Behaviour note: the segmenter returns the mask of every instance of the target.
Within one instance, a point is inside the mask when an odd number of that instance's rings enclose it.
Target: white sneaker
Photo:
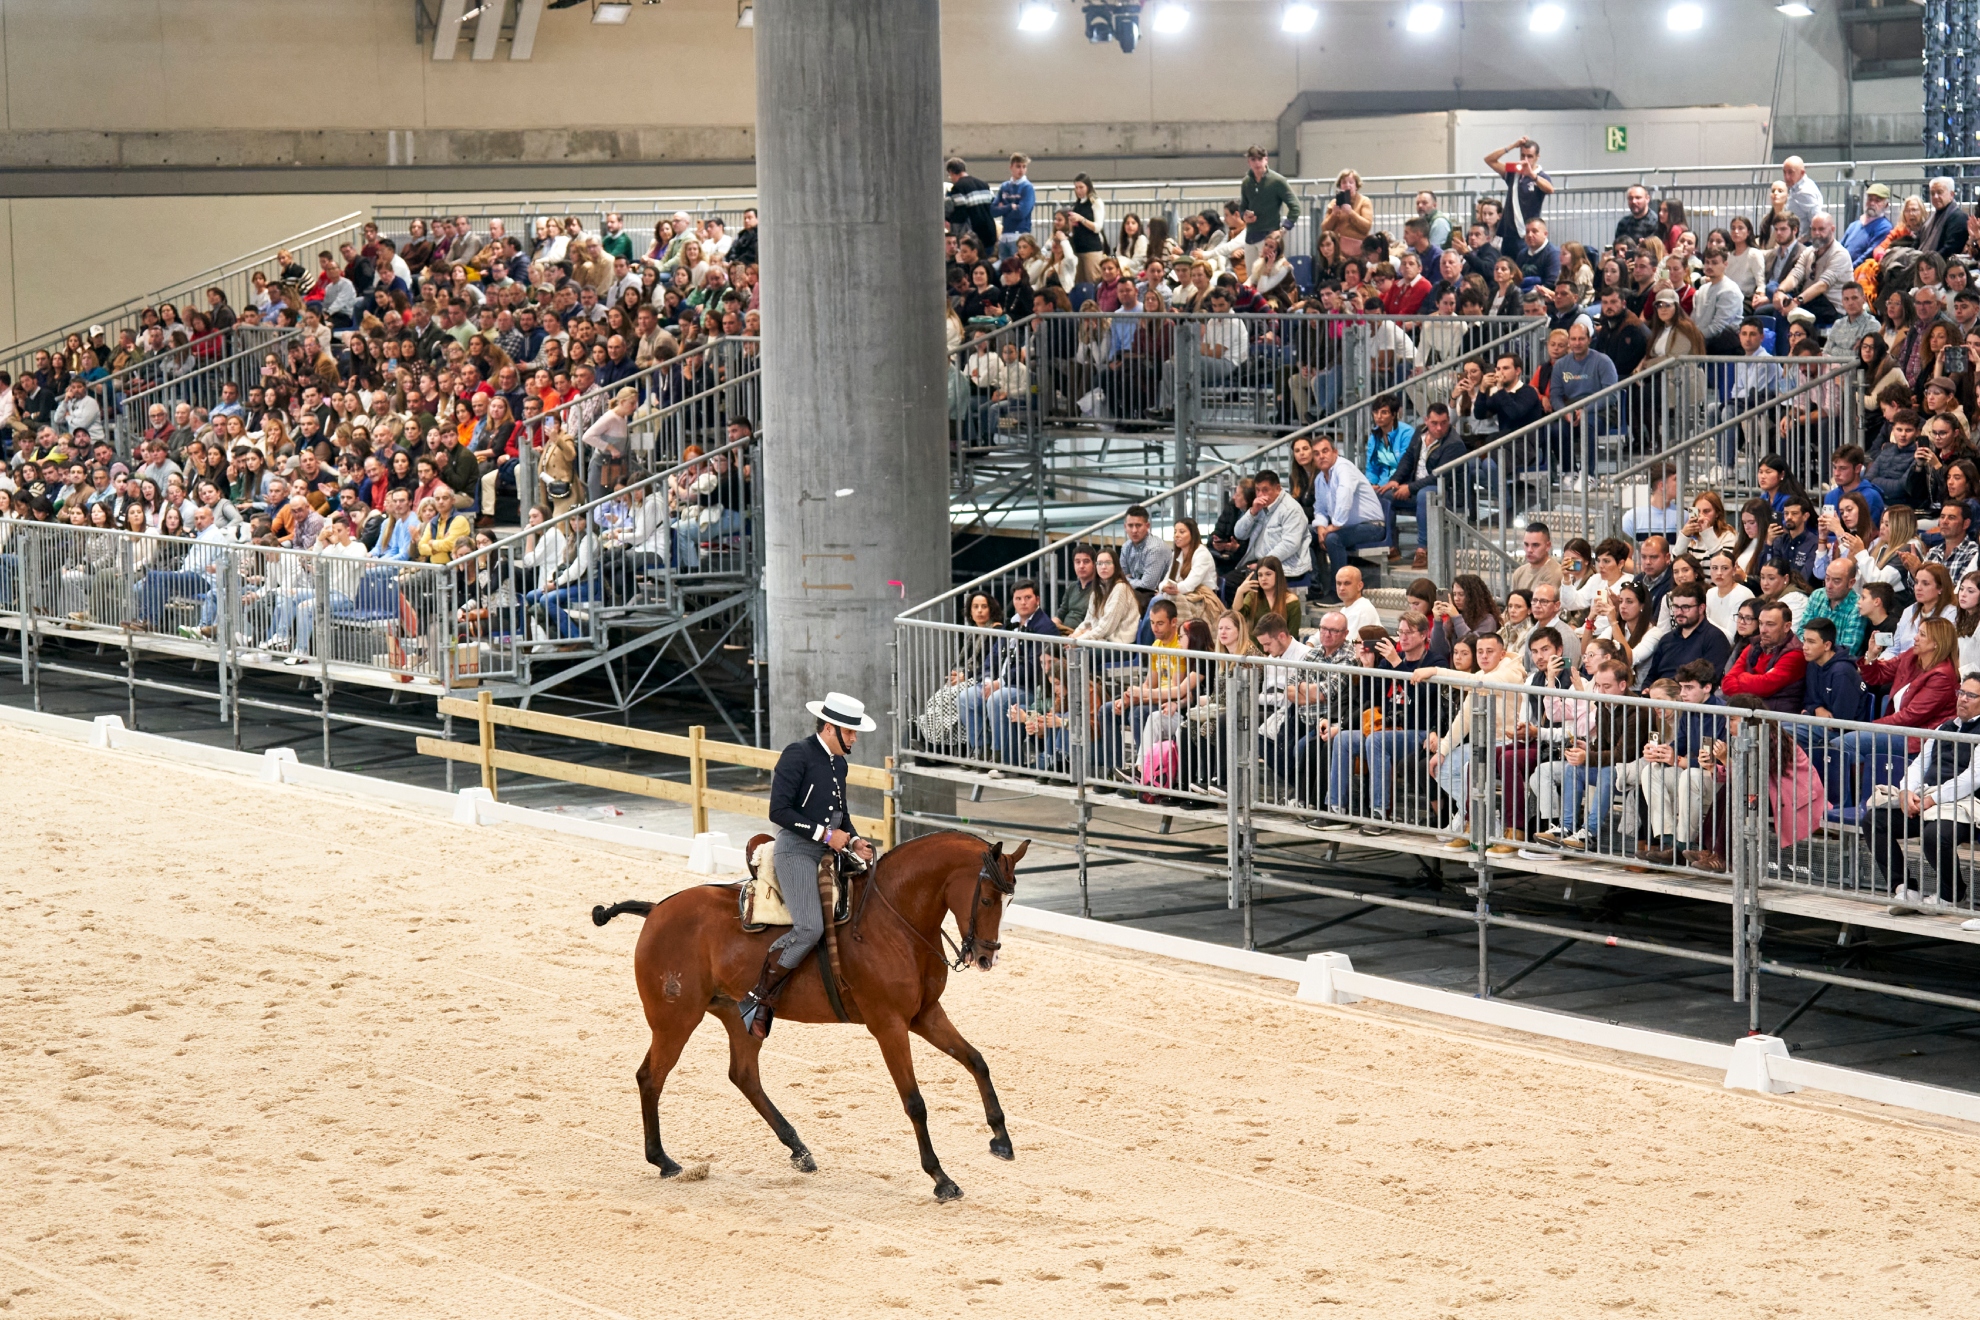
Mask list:
[[[1588,851],[1594,846],[1594,836],[1585,828],[1576,830],[1562,838],[1560,842],[1562,847],[1576,851]]]
[[[1980,917],[1963,921],[1960,928],[1963,932],[1976,933],[1980,933]]]
[[[1322,832],[1351,833],[1360,828],[1360,823],[1352,820],[1345,820],[1331,819],[1321,823],[1318,827]]]
[[[993,780],[1000,780],[1006,777],[1005,772],[999,769],[992,769],[987,772],[986,778]]]
[[[1916,915],[1923,906],[1924,896],[1917,888],[1906,887],[1893,892],[1893,901],[1888,908],[1890,915]]]
[[[286,639],[270,638],[262,643],[262,648],[272,652],[283,653],[290,651],[290,644]]]

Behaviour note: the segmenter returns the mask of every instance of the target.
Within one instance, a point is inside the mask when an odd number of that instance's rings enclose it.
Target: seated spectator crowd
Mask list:
[[[416,223],[397,240],[367,224],[362,245],[320,254],[313,278],[286,252],[273,279],[256,276],[253,304],[234,312],[219,289],[207,291],[208,311],[190,316],[192,354],[214,359],[240,325],[302,330],[264,358],[252,383],[221,382],[213,407],[170,396],[187,327],[168,302],[108,346],[97,329],[38,354],[19,382],[0,374],[0,548],[18,520],[141,533],[126,601],[110,600],[103,575],[121,569],[114,538],[73,538],[52,554],[67,586],[60,613],[141,629],[165,629],[169,599],[200,601],[199,619],[176,630],[210,638],[216,625],[218,548],[243,544],[397,563],[462,563],[493,542],[498,509],[531,529],[527,569],[556,567],[535,636],[570,637],[562,607],[601,593],[591,560],[621,552],[694,571],[703,547],[736,535],[749,508],[746,464],[691,444],[659,461],[698,460],[665,482],[593,509],[580,536],[564,515],[632,483],[629,434],[642,412],[706,395],[708,416],[689,410],[709,449],[753,435],[723,383],[755,368],[758,320],[753,210],[733,238],[718,219],[668,218],[641,248],[612,215],[591,235],[574,219],[542,222],[528,250],[496,220],[480,233],[466,216]],[[163,392],[138,436],[112,434],[111,374],[123,390]],[[308,602],[274,614],[270,650],[309,653]],[[301,591],[301,561],[275,555],[246,575],[253,590]],[[12,608],[19,555],[0,552],[0,594]],[[515,485],[524,447],[532,457],[533,489]]]

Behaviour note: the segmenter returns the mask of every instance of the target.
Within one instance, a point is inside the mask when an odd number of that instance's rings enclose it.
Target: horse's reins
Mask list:
[[[937,928],[943,944],[937,944],[919,931],[878,887],[877,865],[869,876],[869,882],[862,892],[852,923],[854,939],[863,942],[860,927],[867,896],[874,894],[910,934],[936,954],[951,970],[960,971],[967,965],[972,954],[979,948],[994,955],[1001,949],[1001,942],[977,937],[977,926],[983,885],[987,881],[997,893],[1008,895],[1015,893],[1015,882],[1005,884],[1000,871],[993,875],[994,854],[987,853],[972,889],[969,928],[959,945],[949,935],[945,925]],[[945,953],[943,945],[954,952],[953,960]]]

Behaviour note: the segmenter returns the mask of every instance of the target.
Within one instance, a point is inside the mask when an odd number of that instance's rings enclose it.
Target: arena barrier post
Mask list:
[[[1092,811],[1088,786],[1088,732],[1093,715],[1091,684],[1093,680],[1088,649],[1073,644],[1065,650],[1068,673],[1067,689],[1066,760],[1074,791],[1075,821],[1074,851],[1082,917],[1091,917],[1089,880],[1088,836]]]
[[[499,801],[494,754],[494,726],[490,714],[493,697],[489,691],[483,690],[476,695],[479,712],[478,727],[478,739],[481,761],[482,786],[489,792],[491,801]],[[697,834],[705,827],[705,812],[697,817],[702,822]]]
[[[1257,671],[1254,666],[1239,662],[1230,665],[1226,686],[1227,809],[1226,813],[1229,867],[1228,906],[1242,907],[1244,949],[1255,949],[1252,857],[1255,835],[1252,817],[1257,757],[1231,754],[1239,749],[1256,748]]]
[[[1470,753],[1469,831],[1475,877],[1475,916],[1477,924],[1477,997],[1490,998],[1489,958],[1490,904],[1489,900],[1491,871],[1488,858],[1489,816],[1493,799],[1493,779],[1496,766],[1494,717],[1498,703],[1480,690],[1472,694]]]
[[[1764,782],[1755,768],[1756,742],[1752,722],[1731,737],[1727,808],[1730,821],[1727,861],[1732,887],[1734,1003],[1757,1001],[1757,977],[1750,957],[1753,947],[1752,929],[1757,919],[1753,900],[1758,891],[1752,877],[1760,856],[1756,836],[1763,823],[1749,804],[1753,789]],[[1757,1015],[1757,1002],[1751,1011]]]
[[[706,727],[701,725],[690,726],[689,741],[690,784],[692,795],[691,812],[692,834],[699,835],[709,831],[706,799],[707,785],[706,765],[702,746],[706,736]]]

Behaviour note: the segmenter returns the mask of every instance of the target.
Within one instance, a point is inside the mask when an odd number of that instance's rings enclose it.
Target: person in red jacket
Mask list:
[[[1892,709],[1874,723],[1897,730],[1932,730],[1952,717],[1957,700],[1958,633],[1950,620],[1931,619],[1922,624],[1914,646],[1893,659],[1870,659],[1859,668],[1865,682],[1874,687],[1888,687]],[[1862,730],[1842,734],[1839,747],[1843,764],[1848,767],[1850,795],[1846,800],[1859,806],[1865,802],[1874,782],[1895,782],[1907,756],[1915,755],[1923,745],[1919,737]]]
[[[1792,630],[1790,607],[1775,601],[1761,607],[1758,622],[1759,645],[1745,649],[1722,680],[1725,696],[1747,695],[1760,699],[1769,709],[1792,713],[1801,709],[1806,668],[1804,653]]]
[[[1413,315],[1421,309],[1432,287],[1428,279],[1423,276],[1420,259],[1414,251],[1405,250],[1398,261],[1396,278],[1382,292],[1384,313],[1391,315]]]

